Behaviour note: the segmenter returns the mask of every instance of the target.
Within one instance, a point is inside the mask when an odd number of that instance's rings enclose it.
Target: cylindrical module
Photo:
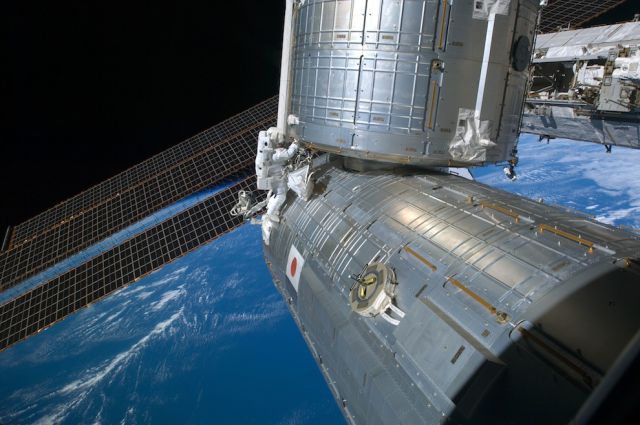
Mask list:
[[[457,164],[472,165],[509,159],[519,131],[522,103],[527,81],[527,68],[536,19],[538,2],[534,0],[308,0],[299,6],[294,40],[293,83],[289,112],[298,117],[299,123],[291,128],[295,136],[321,150],[358,158],[406,164],[437,166]]]
[[[375,171],[363,173],[345,171],[340,162],[326,165],[318,175],[317,194],[308,201],[291,196],[264,252],[274,278],[349,424],[566,424],[585,405],[608,378],[610,372],[626,367],[619,359],[625,359],[640,327],[640,266],[640,238],[634,234],[599,223],[594,220],[458,177],[426,171],[416,175],[399,175]]]

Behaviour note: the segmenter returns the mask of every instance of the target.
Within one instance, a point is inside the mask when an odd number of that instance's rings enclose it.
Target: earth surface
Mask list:
[[[0,424],[38,423],[135,424],[342,424],[344,420],[286,307],[273,285],[263,261],[259,227],[245,225],[66,319],[52,327],[0,353]],[[517,181],[507,181],[500,166],[473,170],[477,180],[502,189],[590,214],[608,224],[640,227],[640,150],[615,149],[608,155],[600,145],[555,140],[549,145],[537,142],[537,138],[525,135],[521,141]]]

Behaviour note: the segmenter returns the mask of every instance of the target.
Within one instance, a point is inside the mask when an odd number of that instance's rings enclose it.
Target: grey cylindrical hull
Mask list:
[[[492,1],[362,0],[335,1],[309,0],[301,5],[298,12],[293,65],[293,82],[290,112],[299,118],[300,124],[294,127],[298,137],[319,149],[348,156],[389,162],[429,165],[445,165],[455,162],[473,164],[509,159],[519,130],[519,121],[527,78],[528,47],[533,37],[538,2],[531,0]],[[515,65],[519,40],[525,63]]]
[[[353,173],[331,168],[319,178],[320,193],[307,202],[291,196],[264,252],[275,280],[349,422],[361,424],[397,424],[440,423],[451,417],[455,423],[567,423],[596,387],[640,325],[640,314],[635,306],[640,298],[639,274],[632,260],[640,255],[640,242],[636,236],[574,214],[450,175],[399,176],[391,174]],[[401,322],[396,327],[381,316],[365,317],[353,311],[348,298],[355,281],[350,278],[371,263],[381,263],[393,269],[398,280],[394,303],[406,315],[388,312]]]

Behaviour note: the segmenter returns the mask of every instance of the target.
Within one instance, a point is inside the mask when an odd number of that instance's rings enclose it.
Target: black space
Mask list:
[[[12,2],[0,8],[0,76],[0,96],[3,106],[0,118],[0,230],[8,224],[16,224],[85,189],[276,93],[278,89],[284,1],[246,0],[234,2],[136,2],[120,5],[110,2],[52,2],[36,5],[25,2]]]
[[[29,2],[7,2],[0,9],[0,97],[3,106],[0,120],[0,240],[6,224],[17,224],[77,193],[276,93],[278,86],[284,0],[245,0],[217,2],[160,2],[140,1],[121,4],[110,2],[71,1],[36,4]],[[632,0],[617,11],[598,18],[597,24],[631,19],[638,8]]]

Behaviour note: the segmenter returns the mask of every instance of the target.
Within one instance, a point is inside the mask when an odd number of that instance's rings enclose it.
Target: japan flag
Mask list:
[[[301,273],[305,260],[293,244],[290,249],[288,257],[286,270],[286,274],[289,280],[297,293]]]

